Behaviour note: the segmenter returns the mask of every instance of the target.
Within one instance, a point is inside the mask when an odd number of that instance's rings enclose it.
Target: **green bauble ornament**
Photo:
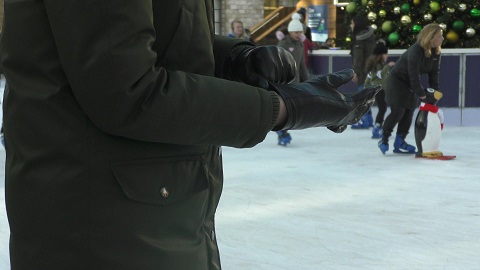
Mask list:
[[[404,3],[403,5],[402,3],[401,10],[403,13],[409,13],[410,9],[410,4],[406,3]]]
[[[435,13],[439,11],[440,9],[440,4],[437,2],[434,1],[430,3],[430,11],[433,13]]]
[[[412,33],[417,34],[421,31],[422,28],[423,27],[417,24],[415,24],[412,28]]]
[[[372,21],[373,23],[377,18],[377,17],[376,13],[372,12],[369,12],[367,15],[368,20]]]
[[[388,40],[391,45],[397,45],[399,41],[399,34],[397,32],[393,32],[388,36]]]
[[[383,18],[384,17],[388,14],[387,13],[385,10],[380,10],[379,12],[379,16]]]
[[[362,5],[365,6],[367,5],[368,1],[369,0],[362,0]]]
[[[458,20],[454,22],[453,25],[453,29],[457,30],[458,31],[462,31],[464,28],[464,22],[460,20]]]
[[[477,18],[479,18],[480,16],[480,10],[476,8],[473,8],[470,13],[472,17]]]
[[[390,33],[393,29],[394,25],[392,21],[385,21],[382,25],[381,27],[382,31],[386,33]]]
[[[354,13],[357,7],[356,3],[354,2],[350,2],[346,7],[346,11],[349,13]]]
[[[346,37],[345,41],[348,43],[350,43],[351,42],[351,38],[350,37]]]

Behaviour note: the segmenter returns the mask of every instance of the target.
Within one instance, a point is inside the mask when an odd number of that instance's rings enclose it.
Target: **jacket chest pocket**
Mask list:
[[[112,163],[111,168],[116,179],[126,196],[135,201],[148,204],[161,205],[168,205],[176,203],[186,199],[208,188],[209,184],[203,159],[200,155],[199,157],[172,159],[155,159],[118,162]]]

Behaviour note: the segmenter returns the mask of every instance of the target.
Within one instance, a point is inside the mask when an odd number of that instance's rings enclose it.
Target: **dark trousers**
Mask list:
[[[379,91],[375,97],[375,101],[378,107],[378,112],[375,119],[375,123],[377,123],[381,125],[383,124],[385,116],[387,109],[387,104],[385,100],[385,92],[383,89]]]
[[[383,135],[382,140],[384,143],[388,143],[388,140],[392,133],[394,128],[398,123],[397,134],[405,137],[409,133],[409,129],[411,125],[414,113],[414,109],[411,109],[394,105],[390,106],[391,111],[385,120],[383,127]]]

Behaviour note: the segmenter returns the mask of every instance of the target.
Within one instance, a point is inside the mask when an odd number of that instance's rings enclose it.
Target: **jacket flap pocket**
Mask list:
[[[183,200],[209,187],[203,160],[200,156],[192,158],[139,160],[119,162],[112,163],[113,174],[123,190],[126,196],[133,200],[147,204],[166,205],[172,204]]]

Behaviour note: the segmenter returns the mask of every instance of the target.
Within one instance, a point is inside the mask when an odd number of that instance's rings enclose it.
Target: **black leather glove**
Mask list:
[[[338,87],[352,80],[355,72],[351,69],[346,69],[338,72],[320,76],[298,84],[284,84],[270,83],[270,89],[274,91],[282,98],[285,103],[287,111],[287,119],[285,124],[275,127],[274,130],[284,129],[282,130],[302,129],[312,127],[325,126],[334,132],[340,133],[344,131],[348,125],[358,122],[365,113],[373,106],[375,94],[379,92],[382,86],[374,86],[358,91],[351,93],[343,94],[337,91]]]
[[[269,85],[268,82],[281,83],[281,84],[290,82],[295,78],[296,70],[296,63],[291,53],[282,48],[275,46],[262,46],[240,45],[233,48],[229,58],[226,63],[226,78],[230,80],[242,82],[250,85],[268,89]]]

